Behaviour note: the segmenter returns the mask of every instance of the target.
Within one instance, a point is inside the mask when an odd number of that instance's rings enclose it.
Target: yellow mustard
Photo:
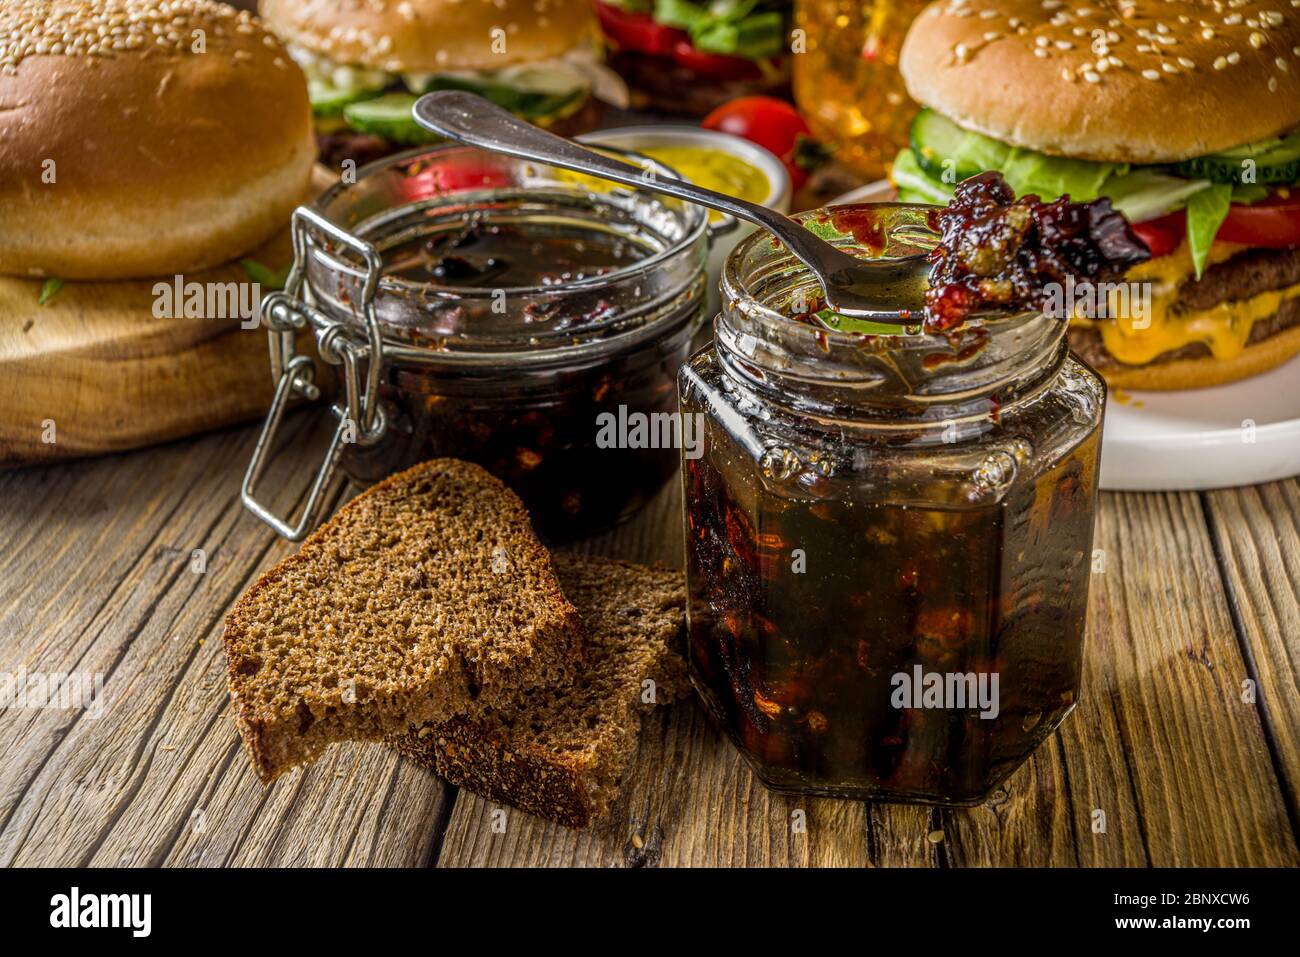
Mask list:
[[[738,198],[760,203],[766,200],[772,189],[768,176],[761,170],[733,154],[707,146],[683,145],[635,145],[634,151],[665,164],[687,179],[701,186]],[[589,183],[597,190],[615,188],[607,182],[576,173],[565,173],[562,178]],[[723,215],[710,211],[710,220],[717,222]]]
[[[661,146],[639,147],[637,151],[667,165],[697,185],[738,198],[760,203],[767,198],[771,188],[768,178],[763,172],[735,155],[705,146],[665,145]]]

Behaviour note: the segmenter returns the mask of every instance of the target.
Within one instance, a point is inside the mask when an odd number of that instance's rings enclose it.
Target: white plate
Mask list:
[[[1162,490],[1199,490],[1260,483],[1300,474],[1300,357],[1268,373],[1225,386],[1172,392],[1113,391],[1108,401],[1103,437],[1101,484],[1103,489],[1133,491]],[[890,184],[882,179],[837,197],[833,203],[888,201],[894,198]]]

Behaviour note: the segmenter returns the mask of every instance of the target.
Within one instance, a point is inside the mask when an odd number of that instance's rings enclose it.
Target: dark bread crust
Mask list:
[[[352,500],[290,556],[263,575],[230,610],[223,635],[234,716],[257,774],[267,782],[340,740],[378,740],[415,722],[474,712],[531,685],[565,675],[581,642],[581,625],[574,607],[564,598],[547,553],[533,535],[523,503],[498,480],[473,464],[444,459],[427,462],[384,480]],[[497,548],[504,548],[509,568],[504,572],[489,571]],[[349,679],[354,682],[352,701],[344,691]]]
[[[689,691],[682,649],[686,595],[682,573],[607,559],[558,554],[554,558],[561,585],[582,614],[589,639],[589,659],[584,674],[547,693],[541,689],[521,695],[512,705],[415,728],[388,740],[395,750],[454,784],[569,827],[584,828],[607,815],[620,790],[623,775],[636,747],[643,711],[651,707],[641,702],[641,682],[648,677],[656,682],[656,702],[667,702]]]

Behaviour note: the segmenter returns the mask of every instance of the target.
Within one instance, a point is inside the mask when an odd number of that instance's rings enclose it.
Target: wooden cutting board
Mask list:
[[[238,320],[191,318],[154,318],[155,284],[166,279],[101,282],[66,282],[44,306],[39,303],[43,280],[0,277],[0,468],[114,452],[141,447],[260,417],[268,408],[273,390],[265,329],[242,329]],[[293,257],[287,230],[247,257],[279,270]],[[245,270],[236,262],[203,272],[184,275],[184,282],[249,283]],[[312,188],[318,192],[333,180],[328,172],[318,167]],[[310,336],[303,336],[299,348],[310,350]]]

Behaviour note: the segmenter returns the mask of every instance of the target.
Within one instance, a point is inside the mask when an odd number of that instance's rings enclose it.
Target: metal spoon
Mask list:
[[[914,323],[920,314],[927,270],[924,254],[881,261],[854,258],[774,210],[678,179],[648,176],[641,168],[588,149],[521,120],[482,97],[463,91],[441,91],[423,95],[412,108],[416,122],[434,133],[479,148],[582,173],[668,195],[729,214],[752,223],[775,235],[820,280],[829,309],[840,314],[881,322]]]

